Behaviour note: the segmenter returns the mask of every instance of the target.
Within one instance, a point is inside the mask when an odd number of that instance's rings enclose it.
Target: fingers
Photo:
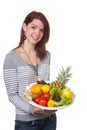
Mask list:
[[[56,110],[46,110],[38,108],[35,107],[34,110],[35,113],[40,114],[50,114],[56,112]]]
[[[42,113],[43,114],[44,113],[44,109],[36,108],[35,106],[34,111],[36,113],[41,114]]]

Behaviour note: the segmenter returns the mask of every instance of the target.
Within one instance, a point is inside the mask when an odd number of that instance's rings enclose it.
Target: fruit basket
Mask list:
[[[24,91],[24,96],[27,101],[34,106],[37,107],[48,110],[57,110],[65,108],[71,105],[73,102],[75,98],[75,94],[74,93],[70,88],[66,86],[67,82],[69,81],[72,76],[72,74],[70,72],[71,67],[68,66],[65,70],[62,66],[62,68],[59,72],[57,78],[56,76],[56,80],[50,83],[46,81],[42,80],[36,81],[38,82],[33,83],[26,87],[26,89]]]

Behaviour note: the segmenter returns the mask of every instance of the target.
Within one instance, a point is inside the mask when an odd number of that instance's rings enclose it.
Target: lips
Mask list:
[[[32,36],[32,39],[36,41],[40,40],[40,37],[34,36]]]

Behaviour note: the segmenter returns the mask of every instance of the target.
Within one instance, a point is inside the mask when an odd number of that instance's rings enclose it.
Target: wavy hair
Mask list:
[[[27,25],[35,19],[39,19],[43,24],[44,26],[44,30],[42,39],[36,44],[35,49],[37,53],[37,56],[42,60],[46,55],[46,51],[47,53],[46,48],[46,43],[48,42],[50,33],[50,26],[48,21],[45,15],[40,12],[32,11],[32,12],[28,14],[25,18],[24,22],[22,23],[25,23]],[[21,28],[20,41],[18,47],[19,47],[23,44],[25,39],[26,39],[25,34],[23,28]]]

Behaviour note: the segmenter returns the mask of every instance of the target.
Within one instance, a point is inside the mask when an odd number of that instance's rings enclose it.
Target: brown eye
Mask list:
[[[37,28],[33,26],[30,28],[34,29]]]

